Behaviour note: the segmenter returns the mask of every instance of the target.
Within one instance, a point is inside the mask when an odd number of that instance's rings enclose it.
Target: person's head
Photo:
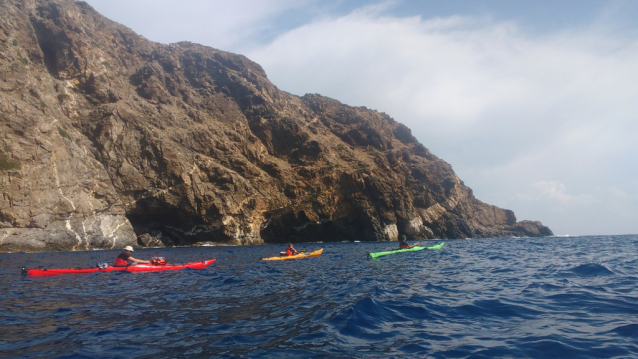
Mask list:
[[[401,237],[401,241],[403,241],[407,240],[407,239],[406,235],[402,235]]]
[[[293,247],[292,243],[288,243],[288,247],[291,248]]]
[[[129,253],[134,251],[132,247],[133,246],[126,246],[124,249],[124,251],[130,252]]]

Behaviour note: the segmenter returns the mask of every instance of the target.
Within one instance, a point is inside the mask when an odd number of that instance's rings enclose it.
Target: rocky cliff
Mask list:
[[[154,43],[101,16],[86,3],[67,0],[0,0],[0,250],[61,250],[121,247],[125,245],[185,245],[204,241],[241,244],[290,241],[395,240],[403,233],[412,238],[454,238],[552,235],[540,222],[517,222],[513,212],[478,201],[446,162],[436,157],[412,136],[410,129],[384,114],[361,107],[352,107],[316,94],[298,97],[276,89],[260,66],[245,57],[186,42],[168,45]]]

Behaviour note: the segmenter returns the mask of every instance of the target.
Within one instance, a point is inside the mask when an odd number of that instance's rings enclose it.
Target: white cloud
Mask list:
[[[496,23],[468,18],[423,20],[418,17],[402,18],[371,16],[365,12],[356,12],[348,16],[316,22],[291,31],[261,49],[250,52],[249,56],[264,66],[273,82],[283,89],[298,94],[317,92],[353,105],[364,105],[384,111],[422,133],[421,139],[427,142],[447,142],[450,136],[476,138],[498,132],[500,140],[515,137],[529,148],[540,141],[550,142],[578,126],[605,120],[605,116],[614,116],[614,123],[633,120],[636,107],[632,100],[638,93],[638,84],[626,78],[638,75],[635,58],[638,51],[617,51],[610,56],[609,52],[619,45],[592,36],[565,34],[535,39],[527,38],[511,23]]]
[[[227,51],[235,47],[239,43],[255,40],[257,34],[272,29],[274,25],[271,19],[286,11],[306,6],[317,0],[235,0],[231,1],[219,0],[183,0],[179,1],[169,0],[87,0],[93,7],[104,15],[131,27],[135,31],[152,40],[165,43],[172,43],[186,40],[215,47]]]
[[[580,205],[581,217],[612,217],[619,213],[597,213],[596,203],[605,199],[593,195],[597,188],[614,186],[626,193],[638,188],[638,80],[638,36],[611,32],[600,21],[590,28],[540,35],[526,34],[513,22],[496,22],[489,18],[462,17],[434,18],[383,16],[384,12],[366,10],[344,16],[322,19],[287,32],[265,46],[248,51],[247,55],[265,68],[270,78],[279,88],[296,94],[319,93],[352,105],[362,105],[385,112],[412,129],[416,137],[436,154],[452,164],[459,175],[474,191],[478,198],[500,206],[512,208],[523,218],[552,222],[553,214],[547,207]],[[610,221],[599,220],[590,230],[599,233],[615,233]],[[580,222],[565,218],[553,228],[578,227]],[[538,205],[531,205],[515,192],[538,197]],[[633,224],[633,231],[638,233],[638,224]]]
[[[589,203],[596,202],[592,195],[585,195],[575,196],[567,194],[565,185],[563,183],[556,181],[542,181],[531,184],[536,193],[532,198],[545,198],[558,201],[563,204],[582,203]]]

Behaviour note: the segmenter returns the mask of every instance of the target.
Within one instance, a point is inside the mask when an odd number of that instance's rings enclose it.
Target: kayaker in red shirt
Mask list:
[[[298,252],[293,246],[291,242],[290,244],[289,242],[288,247],[286,250],[286,255],[290,256],[291,255],[298,254]]]
[[[127,266],[129,261],[139,263],[151,263],[150,261],[137,259],[131,256],[131,253],[135,250],[130,246],[126,246],[123,251],[123,252],[118,255],[115,261],[115,265],[113,266]]]
[[[407,243],[407,239],[406,235],[402,235],[399,244],[401,249],[409,249],[418,246],[420,246],[420,242],[415,245],[410,245]]]

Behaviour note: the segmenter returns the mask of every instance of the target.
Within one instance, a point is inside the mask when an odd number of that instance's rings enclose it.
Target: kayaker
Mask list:
[[[285,255],[289,256],[291,255],[298,254],[298,251],[293,247],[292,243],[288,243],[288,248],[286,249],[286,253]]]
[[[400,239],[400,241],[399,245],[401,249],[409,249],[420,245],[421,244],[412,245],[412,246],[407,243],[407,239],[406,235],[402,235]]]
[[[131,256],[131,253],[135,250],[130,246],[126,246],[123,251],[123,252],[118,255],[115,261],[115,262],[114,266],[118,267],[119,266],[125,266],[129,265],[128,261],[139,263],[151,263],[150,261],[137,259]]]

